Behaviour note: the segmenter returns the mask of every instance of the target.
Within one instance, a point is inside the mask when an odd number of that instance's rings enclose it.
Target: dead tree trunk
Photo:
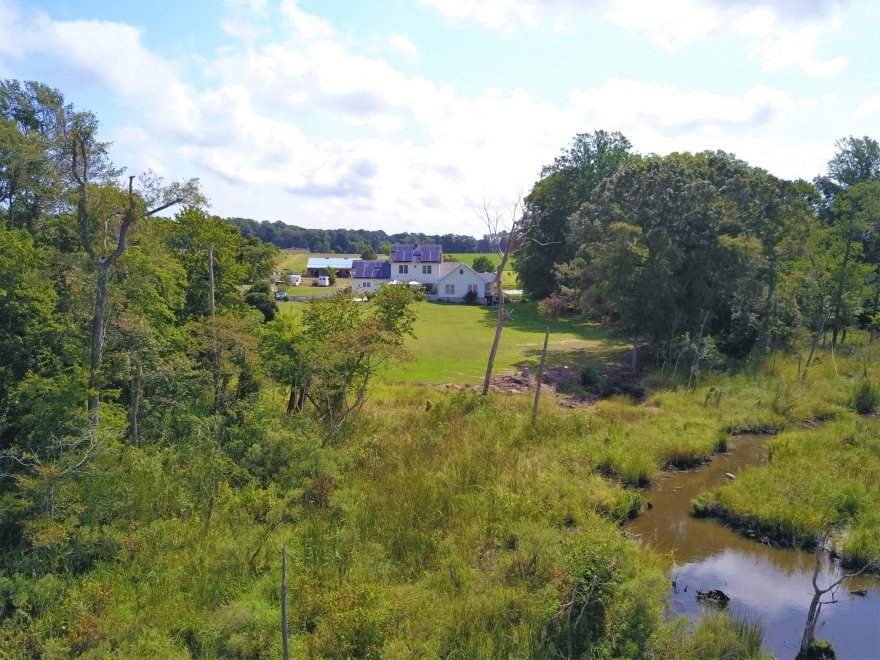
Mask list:
[[[545,337],[538,374],[537,379],[535,396],[531,419],[532,425],[536,421],[544,368],[549,339],[550,329],[548,324],[546,331]]]
[[[847,231],[844,256],[841,266],[839,279],[834,301],[834,319],[832,333],[832,346],[836,346],[841,323],[841,311],[844,285],[846,278],[846,271],[851,253],[853,235],[852,225],[853,221],[851,210],[850,215],[850,226]]]
[[[92,149],[97,145],[92,141],[91,130],[87,127],[77,125],[72,128],[69,145],[71,160],[71,173],[77,189],[77,222],[81,244],[96,270],[95,301],[93,310],[92,333],[90,344],[87,408],[91,425],[96,428],[99,424],[99,413],[101,389],[101,363],[106,324],[106,307],[107,291],[110,273],[115,263],[126,250],[129,231],[138,218],[151,216],[183,201],[183,195],[169,195],[163,203],[150,210],[144,210],[140,204],[141,200],[133,188],[134,175],[129,177],[127,196],[128,204],[119,227],[115,247],[110,251],[109,241],[110,225],[108,216],[104,218],[104,234],[101,241],[95,241],[91,231],[93,210],[90,206],[91,166]]]
[[[805,382],[810,365],[817,345],[820,337],[824,336],[826,324],[831,312],[830,308],[826,313],[812,342],[810,352],[804,367],[804,370],[801,376],[801,381]]]
[[[219,413],[221,406],[221,388],[222,374],[220,356],[220,350],[217,330],[216,317],[215,292],[214,264],[213,259],[213,245],[209,245],[207,249],[207,254],[209,277],[209,305],[212,342],[213,374],[213,392],[214,412]]]
[[[502,273],[510,255],[509,248],[504,255],[496,273],[496,293],[498,301],[498,306],[496,328],[492,346],[489,355],[482,393],[484,396],[488,394],[495,360],[506,316],[502,283]]]
[[[485,397],[489,391],[494,364],[506,316],[502,279],[504,270],[510,258],[519,247],[531,229],[532,223],[522,212],[521,198],[516,201],[511,212],[510,225],[503,248],[500,244],[497,246],[501,261],[496,271],[496,296],[498,300],[498,315],[495,334],[488,361],[482,392]],[[499,241],[502,234],[505,214],[498,212],[492,213],[484,204],[483,217],[488,227],[491,237]]]
[[[129,421],[130,425],[129,430],[131,443],[135,446],[138,446],[139,442],[138,414],[143,390],[143,364],[138,360],[135,370],[131,386],[131,403],[129,413]]]
[[[812,585],[814,589],[814,594],[811,601],[799,651],[797,658],[806,658],[815,642],[815,631],[821,612],[822,605],[835,603],[833,595],[844,580],[860,575],[873,565],[873,561],[866,564],[858,571],[845,574],[822,590],[818,585],[818,578],[821,567],[821,559],[823,555],[826,540],[824,536],[817,545],[815,553],[816,562],[812,579]],[[832,600],[822,602],[822,597],[830,591],[832,595]]]

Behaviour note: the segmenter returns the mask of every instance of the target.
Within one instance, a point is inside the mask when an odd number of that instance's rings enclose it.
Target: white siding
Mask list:
[[[393,262],[391,265],[391,278],[403,282],[417,281],[424,284],[436,284],[439,279],[439,263],[425,263],[409,262],[405,263],[399,262]]]
[[[475,287],[478,302],[482,302],[485,298],[485,282],[482,277],[465,264],[457,263],[450,272],[437,283],[437,293],[430,298],[434,299],[461,302],[470,287]]]
[[[352,279],[352,287],[353,293],[364,293],[377,292],[382,285],[387,284],[390,280],[380,279],[354,278],[356,279]]]

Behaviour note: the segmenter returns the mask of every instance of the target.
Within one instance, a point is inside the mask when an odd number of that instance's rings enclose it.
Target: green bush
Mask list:
[[[861,379],[853,388],[851,396],[849,401],[849,405],[852,409],[861,414],[868,414],[874,412],[880,403],[880,388],[867,379]]]

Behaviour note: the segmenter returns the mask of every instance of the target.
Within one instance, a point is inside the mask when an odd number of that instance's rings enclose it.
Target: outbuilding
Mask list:
[[[329,275],[329,269],[334,269],[337,276],[345,278],[351,277],[354,259],[353,258],[335,257],[325,256],[327,257],[313,257],[308,259],[306,271],[308,277],[319,277]]]

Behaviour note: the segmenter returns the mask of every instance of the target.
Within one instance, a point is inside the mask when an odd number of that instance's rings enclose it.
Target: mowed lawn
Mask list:
[[[488,258],[493,265],[497,266],[501,262],[501,258],[497,253],[491,252],[486,253],[444,253],[444,255],[447,259],[451,259],[465,263],[470,266],[473,266],[473,261],[478,257],[483,256]],[[511,258],[506,265],[505,271],[512,271],[515,260],[515,258]]]
[[[447,303],[422,302],[416,304],[417,321],[414,328],[416,337],[407,339],[406,346],[414,360],[389,370],[386,380],[440,384],[450,383],[476,385],[482,382],[495,330],[497,308]],[[547,323],[551,328],[547,360],[548,365],[567,365],[574,368],[624,360],[630,343],[611,337],[607,328],[570,319],[546,320],[537,313],[537,303],[519,303],[507,305],[510,314],[504,328],[494,368],[495,375],[520,371],[525,367],[538,368]],[[300,314],[304,303],[284,303],[279,306],[283,313]]]

